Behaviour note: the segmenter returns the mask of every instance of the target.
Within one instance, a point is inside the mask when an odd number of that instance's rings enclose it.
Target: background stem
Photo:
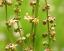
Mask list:
[[[47,7],[46,12],[47,22],[47,23],[48,35],[48,48],[50,48],[50,28],[48,18],[49,17],[48,13],[49,15],[48,11],[49,13],[48,9]],[[48,8],[47,0],[45,0],[46,8],[47,6]]]
[[[36,5],[35,5],[35,18],[37,18],[38,17],[38,9],[39,9],[39,0],[36,0]],[[36,28],[37,28],[37,25],[36,24],[34,24],[34,32],[33,33],[35,34],[33,35],[33,43],[35,43]],[[35,47],[33,47],[34,48],[33,51],[35,51]],[[33,45],[34,45],[34,44]]]

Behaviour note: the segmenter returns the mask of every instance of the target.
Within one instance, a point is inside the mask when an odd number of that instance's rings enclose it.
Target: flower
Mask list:
[[[6,2],[9,6],[10,5],[12,4],[12,0],[6,0]]]
[[[15,49],[17,45],[18,44],[14,44],[10,43],[5,47],[6,50],[10,50],[11,48],[11,50],[15,50]]]
[[[48,16],[48,20],[51,24],[52,23],[55,21],[55,17],[52,16]]]
[[[9,20],[6,22],[6,25],[10,27],[14,25],[18,20],[16,20],[13,18]]]
[[[3,4],[3,0],[0,0],[0,6],[4,5]]]
[[[27,12],[25,17],[24,15],[24,19],[28,21],[34,20],[32,19],[34,18],[29,15],[28,14]]]
[[[39,23],[39,19],[35,18],[34,18],[32,22],[36,25],[37,24]]]
[[[47,21],[48,20],[43,20],[43,25],[46,25]]]
[[[30,3],[31,6],[36,5],[36,0],[31,0]]]

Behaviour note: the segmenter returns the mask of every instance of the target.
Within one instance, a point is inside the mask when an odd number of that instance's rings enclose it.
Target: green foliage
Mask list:
[[[64,34],[63,36],[64,32],[63,29],[64,31],[63,27],[64,25],[63,24],[64,18],[63,20],[64,13],[63,9],[64,9],[63,7],[64,3],[63,5],[64,1],[62,0],[55,0],[53,1],[49,0],[49,4],[51,5],[51,10],[49,14],[53,16],[53,14],[56,18],[56,25],[57,23],[56,28],[56,40],[57,38],[56,42],[52,42],[52,45],[51,43],[53,50],[55,47],[59,49],[57,51],[61,50],[60,51],[62,50],[60,49],[64,47],[64,41],[63,40],[64,36],[63,38]],[[10,43],[15,44],[17,39],[19,38],[17,37],[15,37],[13,33],[13,28],[9,28],[9,30],[8,32],[6,25],[5,24],[6,20],[5,22],[6,16],[5,5],[2,6],[4,7],[0,7],[0,51],[5,51],[5,49],[6,45]],[[42,23],[42,22],[46,17],[46,13],[44,12],[42,12],[42,6],[44,8],[45,1],[43,0],[39,0],[39,10],[38,14],[36,15],[36,12],[35,15],[36,16],[38,16],[39,21],[39,25],[38,23],[36,30],[36,34],[35,37],[36,35],[34,45],[35,51],[44,51],[43,44],[44,38],[42,36],[43,32],[46,32],[47,28],[45,24],[45,27]],[[20,28],[21,26],[24,31],[24,36],[26,36],[26,35],[31,33],[31,30],[32,24],[28,22],[24,19],[24,17],[28,11],[29,15],[33,16],[32,15],[32,7],[30,5],[30,0],[24,0],[19,8],[21,9],[21,12],[19,14],[21,15],[19,17],[21,18],[19,22],[20,22]],[[25,43],[21,43],[23,44],[17,46],[16,49],[16,51],[23,51],[24,49],[24,48],[28,47],[26,48],[31,47],[32,49],[32,40],[31,42],[30,38],[28,38],[23,42]],[[16,0],[14,0],[12,4],[12,5],[9,6],[8,4],[7,9],[7,18],[9,19],[13,18],[13,17],[15,13],[14,12],[16,2],[17,4]],[[37,9],[38,7],[38,6],[36,7]],[[3,37],[4,34],[5,37]],[[1,38],[2,37],[4,38]]]

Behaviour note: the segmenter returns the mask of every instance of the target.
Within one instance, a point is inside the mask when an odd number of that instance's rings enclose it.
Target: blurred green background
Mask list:
[[[54,51],[64,51],[64,0],[48,0],[48,3],[51,5],[49,13],[51,15],[56,17],[56,42],[54,42],[54,44],[52,45],[53,46]],[[4,49],[7,42],[14,42],[15,41],[15,38],[14,35],[12,33],[11,29],[9,33],[6,28],[6,25],[5,25],[5,7],[3,6],[3,7],[0,7],[0,51],[6,51]],[[36,34],[35,49],[36,49],[36,51],[43,51],[43,46],[42,46],[42,43],[43,41],[42,40],[43,38],[42,38],[42,33],[46,31],[47,27],[42,25],[42,20],[46,18],[46,13],[45,12],[42,12],[42,8],[44,6],[45,3],[44,3],[44,0],[40,0],[40,3],[39,3],[39,19],[40,19],[40,21],[37,27],[37,34]],[[21,20],[20,20],[20,23],[22,27],[24,29],[24,34],[30,33],[31,30],[31,24],[25,20],[24,20],[25,13],[28,12],[31,15],[32,14],[31,9],[33,8],[29,5],[29,2],[30,0],[24,0],[21,7],[21,12],[20,15],[21,15]],[[12,17],[14,15],[14,4],[15,4],[15,1],[13,1],[13,5],[12,6],[8,6],[8,11],[7,12],[8,13],[8,18]],[[21,51],[21,47],[18,48],[17,51]],[[26,42],[28,42],[28,40]],[[29,27],[29,28],[28,28]],[[11,32],[11,33],[10,32]],[[28,43],[27,43],[28,44]]]

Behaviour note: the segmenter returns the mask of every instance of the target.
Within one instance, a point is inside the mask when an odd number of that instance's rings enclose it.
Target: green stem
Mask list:
[[[21,33],[19,24],[19,20],[17,23],[17,24],[19,31],[20,36],[21,38]],[[18,17],[19,13],[16,13],[16,18],[20,17],[19,16]],[[16,7],[19,8],[19,7],[20,6]]]
[[[35,12],[35,18],[38,17],[38,13],[39,5],[39,0],[36,0]]]
[[[39,0],[36,0],[35,11],[35,18],[39,17],[38,16],[39,4]],[[33,25],[34,30],[33,34],[34,32],[33,39],[33,43],[35,43],[35,39],[36,31],[37,25],[33,24],[35,25]],[[33,49],[34,47],[33,51],[35,51],[34,44],[33,45]]]
[[[47,15],[49,14],[48,11],[49,13],[48,9],[48,7],[46,10],[47,21],[47,25],[48,33],[48,41],[49,39],[48,44],[48,48],[50,48],[50,27],[48,19],[49,16]],[[48,6],[47,1],[48,0],[45,0],[46,6],[46,7]]]
[[[32,21],[31,26],[31,35],[33,38],[34,27],[34,23]],[[34,8],[36,7],[32,6],[32,16],[34,19]],[[32,47],[34,47],[34,38],[30,39],[32,40]]]
[[[7,5],[6,0],[5,1],[5,10],[6,14],[5,12],[6,22],[7,20]]]

